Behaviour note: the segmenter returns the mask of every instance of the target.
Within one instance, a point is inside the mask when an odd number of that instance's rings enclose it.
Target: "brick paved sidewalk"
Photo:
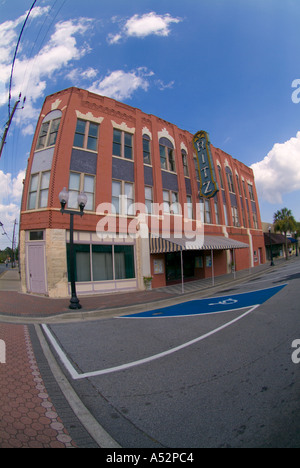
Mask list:
[[[0,448],[74,448],[78,447],[70,435],[58,413],[48,393],[36,360],[28,327],[24,325],[0,324],[0,339],[5,342],[6,348],[5,363],[0,363]],[[74,427],[80,425],[74,414]]]
[[[43,318],[71,312],[69,308],[69,299],[53,299],[42,296],[21,293],[19,274],[17,270],[6,272],[0,276],[0,315],[14,317],[38,317]],[[136,291],[120,293],[101,294],[94,296],[78,296],[82,307],[78,313],[98,310],[98,311],[136,305],[141,305],[169,299],[181,298],[186,295],[195,293],[207,295],[213,290],[212,285],[212,280],[210,278],[184,284],[184,294],[182,294],[182,288],[181,284],[166,287],[149,291]],[[230,274],[215,278],[215,287],[220,287],[230,285],[237,280],[246,280],[263,272],[269,268],[269,264],[265,264],[252,270],[251,273],[246,270],[236,273],[236,279]]]

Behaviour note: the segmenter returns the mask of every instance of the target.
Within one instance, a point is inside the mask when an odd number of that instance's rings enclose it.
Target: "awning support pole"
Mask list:
[[[214,263],[213,250],[211,250],[211,254],[212,268],[212,286],[216,285],[215,284],[214,269]]]
[[[234,275],[234,279],[236,279],[236,262],[235,249],[233,249],[233,261]]]
[[[181,255],[181,271],[182,287],[182,294],[184,294],[184,278],[183,263],[183,252],[182,250],[180,251]]]

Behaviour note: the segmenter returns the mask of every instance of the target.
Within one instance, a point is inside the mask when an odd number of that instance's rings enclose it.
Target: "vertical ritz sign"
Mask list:
[[[6,362],[6,345],[4,341],[2,340],[0,340],[0,364],[5,364]]]
[[[194,136],[193,141],[194,147],[197,153],[197,159],[199,172],[200,182],[200,197],[211,198],[215,196],[219,189],[216,179],[213,160],[210,147],[210,143],[209,134],[204,131],[198,131]]]

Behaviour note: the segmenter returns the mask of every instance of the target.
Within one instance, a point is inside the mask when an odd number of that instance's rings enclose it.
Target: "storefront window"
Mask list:
[[[113,280],[113,263],[112,250],[112,246],[92,245],[92,255],[93,277],[93,281],[102,281]]]
[[[135,278],[134,245],[102,245],[74,244],[75,258],[75,282],[108,281]],[[68,243],[67,246],[68,276],[70,282],[70,246]]]
[[[115,279],[129,279],[135,277],[134,259],[133,250],[133,246],[120,246],[116,245],[114,248],[114,252],[115,274]]]
[[[79,245],[74,245],[75,265],[75,282],[87,282],[91,281],[90,257],[90,245]],[[70,282],[70,246],[71,245],[67,244],[67,250],[68,272],[68,277]]]

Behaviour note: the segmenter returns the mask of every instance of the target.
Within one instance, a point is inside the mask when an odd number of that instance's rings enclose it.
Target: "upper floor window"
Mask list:
[[[153,197],[153,191],[152,187],[146,186],[145,189],[145,205],[147,209],[148,214],[150,214],[152,213]]]
[[[187,195],[187,215],[188,219],[193,219],[193,208],[192,197],[191,195]]]
[[[226,203],[223,203],[224,214],[225,224],[227,226],[229,226],[228,217],[227,207]]]
[[[85,210],[90,211],[94,211],[94,194],[95,178],[93,175],[83,174],[85,173],[70,172],[69,185],[69,195],[68,208],[79,209],[78,202],[78,196],[81,191],[85,192],[88,198],[87,203],[85,206]]]
[[[205,223],[210,224],[211,224],[211,210],[210,201],[209,199],[205,199]]]
[[[254,229],[258,229],[258,220],[257,213],[253,212],[253,223]]]
[[[129,133],[117,129],[113,129],[113,155],[116,156],[131,160],[133,159],[133,135]]]
[[[79,119],[78,118],[75,133],[73,146],[79,148],[83,148],[92,151],[97,151],[98,142],[99,124]]]
[[[217,168],[218,166],[218,170],[220,181],[220,185],[221,189],[224,189],[224,186],[222,174],[222,170],[220,166],[218,164]]]
[[[196,174],[196,177],[197,181],[200,181],[200,179],[199,166],[198,161],[196,157],[194,157],[194,162]]]
[[[247,195],[245,182],[246,181],[242,180],[243,189],[246,200],[248,198]]]
[[[211,211],[210,200],[206,199],[200,198],[200,214],[202,223],[211,224]]]
[[[113,180],[112,183],[112,205],[114,206],[116,214],[127,215],[134,215],[134,184],[127,182],[123,181]]]
[[[220,223],[220,221],[219,208],[217,199],[215,199],[214,202],[215,214],[216,220],[216,224],[219,225]]]
[[[182,150],[182,159],[184,174],[184,176],[189,177],[188,163],[187,154],[185,150]]]
[[[239,195],[242,196],[241,188],[238,174],[236,174],[236,179],[239,192]]]
[[[163,192],[163,202],[164,212],[166,213],[175,214],[179,214],[180,210],[179,205],[178,193],[173,191],[165,190]]]
[[[150,141],[150,137],[147,135],[143,135],[143,158],[144,164],[152,165],[151,164],[151,160]]]
[[[232,212],[232,216],[233,226],[238,227],[240,227],[240,223],[239,219],[238,208],[233,206],[231,208]]]
[[[175,158],[175,154],[173,144],[166,138],[161,138],[159,142],[160,153],[161,169],[168,170],[166,171],[176,172]]]
[[[47,147],[54,146],[56,142],[59,127],[61,118],[60,117],[55,119],[44,122],[42,124],[39,135],[36,149],[38,150],[43,149]]]
[[[47,207],[48,203],[48,196],[50,177],[50,170],[45,172],[41,172],[33,175],[32,174],[30,183],[28,201],[28,209],[31,210],[36,209],[43,208]]]
[[[229,192],[234,193],[235,193],[235,189],[234,185],[233,176],[231,170],[228,168],[226,168],[226,175],[228,184]]]
[[[248,183],[248,188],[250,199],[251,201],[255,201],[253,187],[252,185]]]

